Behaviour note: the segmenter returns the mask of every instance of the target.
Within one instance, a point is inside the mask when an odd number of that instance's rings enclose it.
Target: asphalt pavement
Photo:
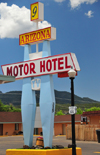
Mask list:
[[[9,149],[22,148],[24,144],[23,136],[8,136],[6,137],[0,137],[0,155],[6,155],[6,150]],[[96,142],[84,141],[76,141],[76,143],[77,147],[81,147],[82,149],[82,155],[95,155],[100,154],[100,143]],[[62,146],[67,147],[69,143],[70,144],[73,142],[70,140],[66,140],[66,137],[64,136],[56,136],[58,137],[53,137],[53,145],[64,145]],[[34,136],[33,141],[33,145],[37,144],[36,143],[36,140],[37,136]]]

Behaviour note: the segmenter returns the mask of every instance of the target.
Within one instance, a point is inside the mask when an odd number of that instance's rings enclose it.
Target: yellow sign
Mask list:
[[[31,4],[31,21],[35,20],[39,18],[39,10],[38,12],[39,7],[39,3],[38,2],[36,3]]]
[[[51,39],[51,29],[54,29],[51,27],[43,29],[42,29],[35,31],[34,31],[27,33],[19,35],[19,45],[31,44],[35,44],[35,42],[42,42],[40,41]]]

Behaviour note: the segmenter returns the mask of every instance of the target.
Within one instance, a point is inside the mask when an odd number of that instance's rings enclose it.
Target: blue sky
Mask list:
[[[75,94],[81,97],[88,97],[100,101],[100,74],[99,70],[100,66],[100,12],[100,0],[38,0],[44,4],[44,18],[45,22],[40,23],[40,28],[50,25],[50,24],[57,29],[57,39],[51,42],[51,54],[54,55],[72,52],[75,53],[80,66],[81,71],[78,74],[74,81]],[[35,24],[30,21],[30,4],[38,1],[33,0],[29,0],[27,1],[23,0],[17,1],[19,0],[0,0],[0,12],[1,16],[0,23],[0,65],[8,64],[23,61],[24,52],[24,48],[19,45],[19,40],[18,35],[25,32],[29,32],[35,29]],[[57,75],[53,75],[54,83],[54,88],[57,90],[66,91],[70,92],[70,82],[69,78],[58,78]],[[0,90],[5,93],[6,92],[16,90],[22,90],[22,80],[19,80],[13,83],[5,84],[0,85]],[[35,45],[32,46],[32,51],[35,52]],[[41,52],[42,48],[42,44],[40,44],[39,49]],[[0,74],[3,74],[1,68],[0,69]]]

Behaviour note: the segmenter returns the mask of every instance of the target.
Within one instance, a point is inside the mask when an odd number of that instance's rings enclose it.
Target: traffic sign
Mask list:
[[[69,109],[69,114],[73,115],[73,114],[77,113],[77,107],[75,106],[70,106]]]

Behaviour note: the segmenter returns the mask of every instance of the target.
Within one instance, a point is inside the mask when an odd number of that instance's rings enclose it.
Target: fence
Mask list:
[[[97,137],[96,132],[97,129],[100,129],[100,125],[75,125],[75,138],[76,140],[87,141],[97,141]],[[66,139],[72,139],[72,132],[71,125],[67,125],[66,130]]]

